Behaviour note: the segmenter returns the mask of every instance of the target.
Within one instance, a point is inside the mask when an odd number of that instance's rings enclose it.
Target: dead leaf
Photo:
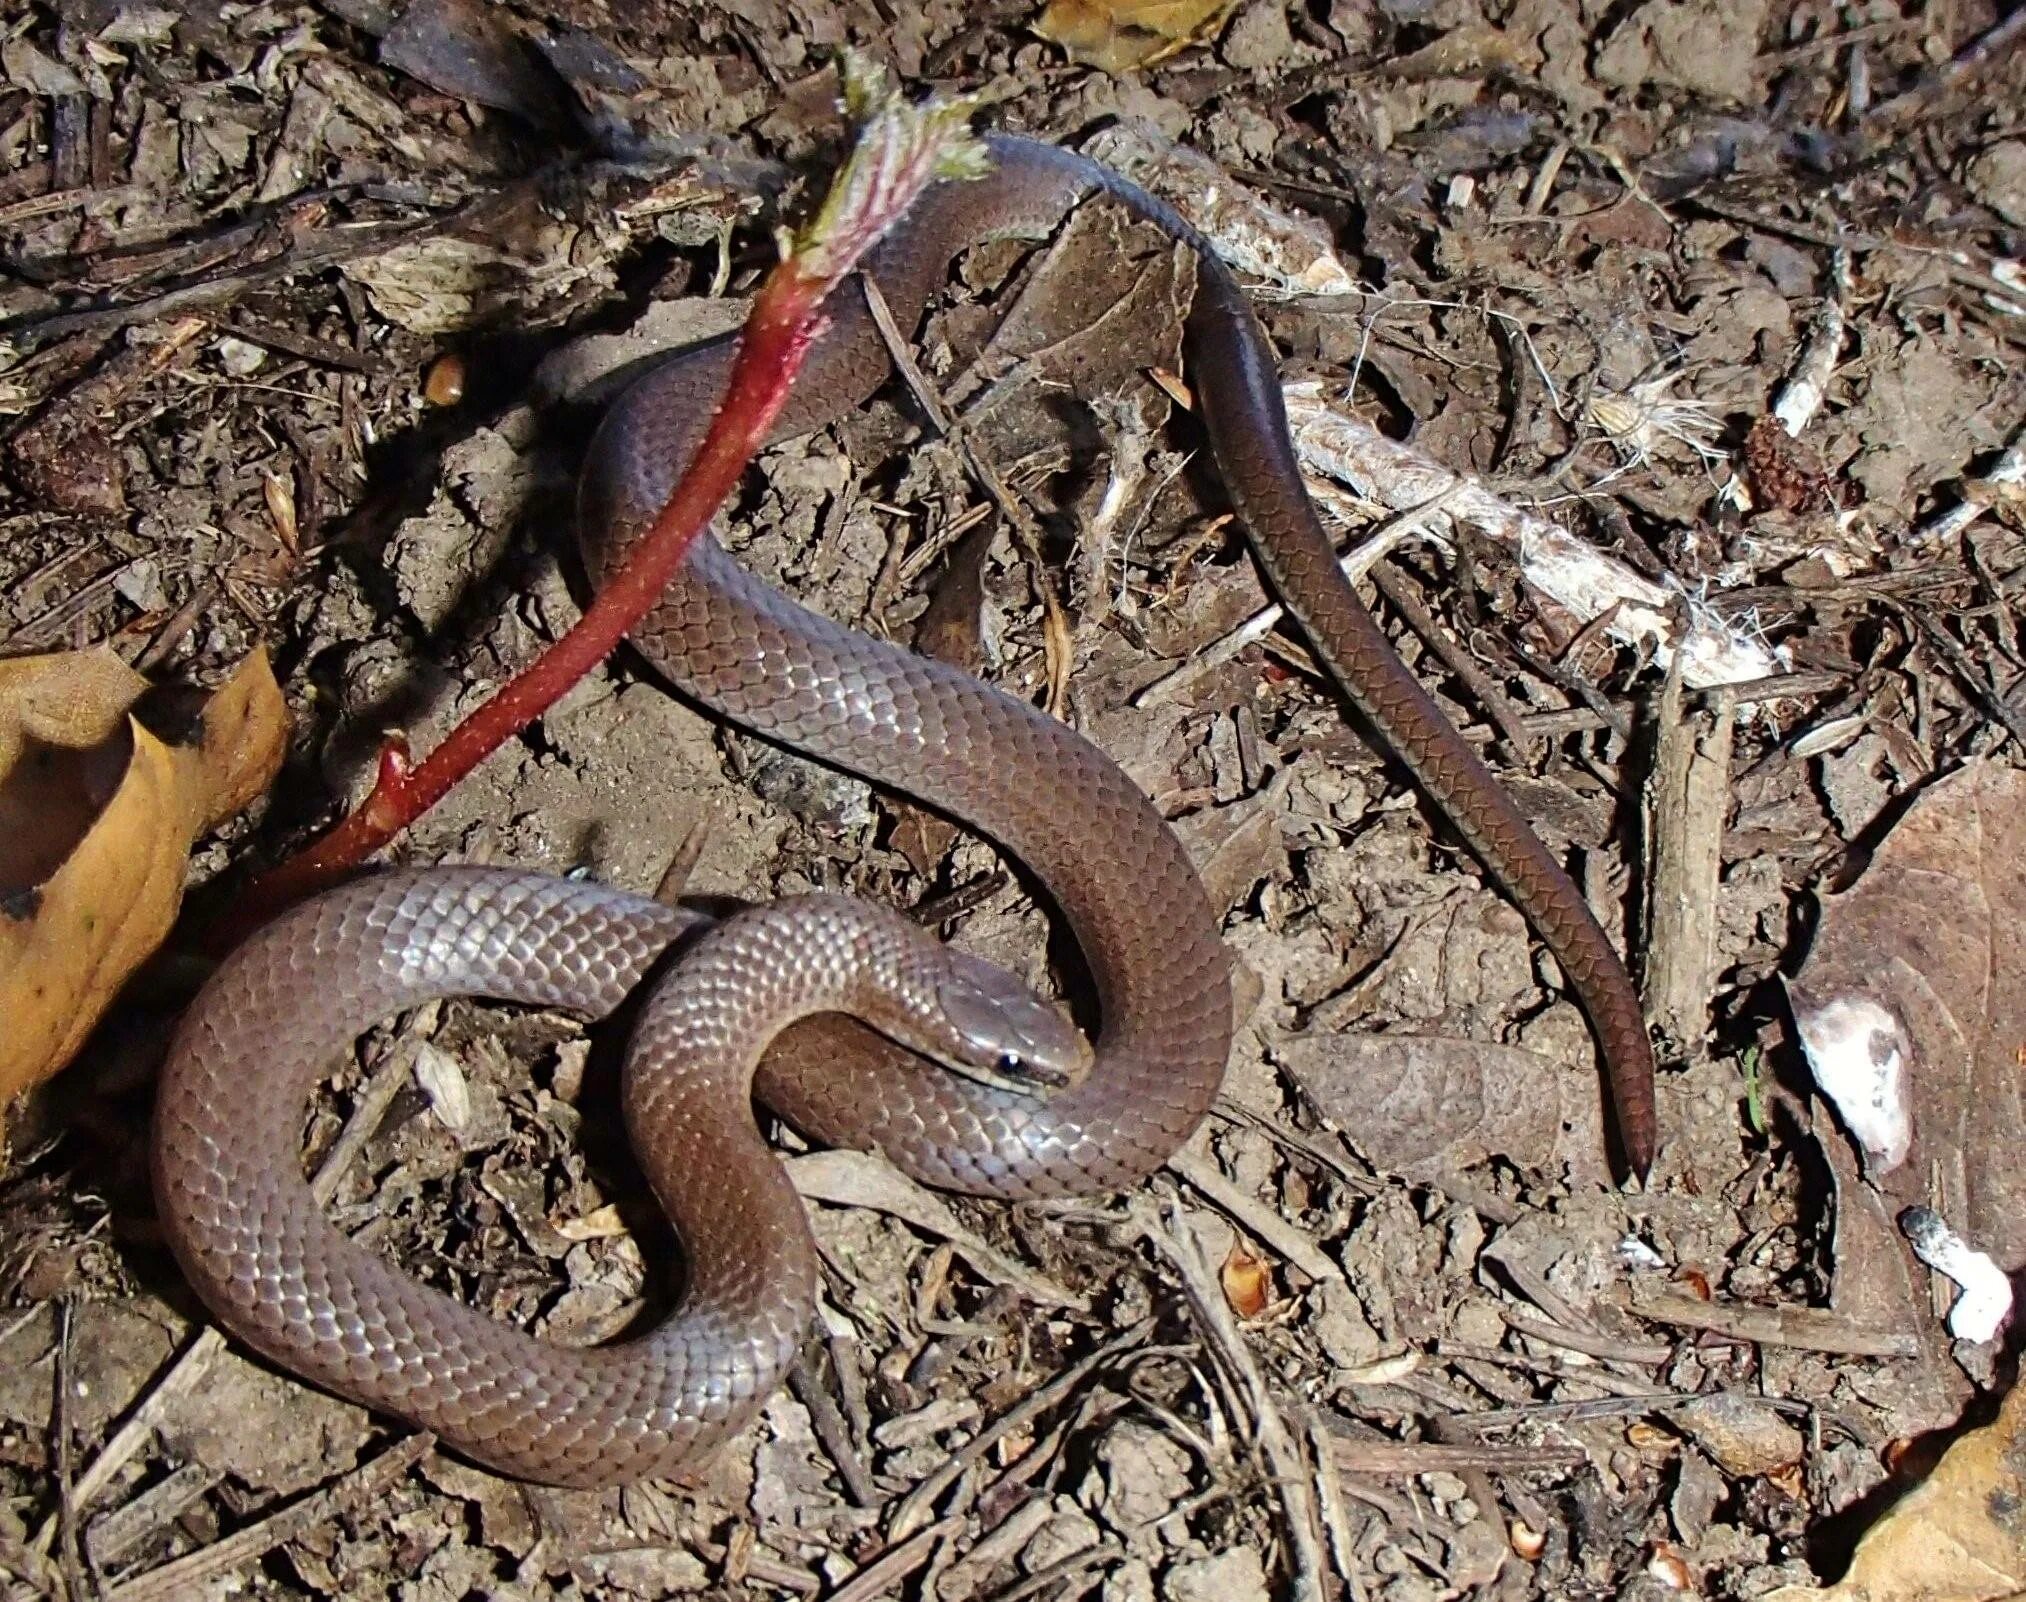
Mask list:
[[[1177,830],[1199,868],[1199,875],[1213,907],[1222,912],[1235,908],[1252,893],[1258,883],[1285,865],[1288,850],[1282,831],[1287,814],[1286,797],[1296,771],[1292,764],[1276,774],[1262,792],[1220,808],[1206,809],[1178,823]]]
[[[831,1204],[877,1209],[951,1243],[979,1272],[996,1282],[1009,1284],[1036,1301],[1052,1306],[1086,1308],[1084,1299],[987,1244],[958,1220],[947,1203],[901,1172],[879,1154],[834,1150],[809,1153],[786,1161],[785,1165],[802,1198]]]
[[[107,649],[0,661],[0,1018],[0,1105],[68,1061],[128,976],[163,941],[180,906],[190,845],[199,833],[240,809],[268,788],[284,754],[287,713],[263,652],[251,654],[189,720],[177,721],[177,694],[162,691],[153,721],[180,731],[165,738],[133,714],[148,684]]]
[[[2026,1589],[2026,1387],[2014,1386],[1994,1423],[1957,1439],[1925,1481],[1896,1504],[1862,1537],[1843,1581],[1827,1588],[1785,1587],[1770,1593],[1763,1602],[1994,1602]]]
[[[1879,1387],[1870,1398],[1883,1415],[1882,1428],[1893,1437],[1914,1437],[1945,1428],[1959,1418],[1972,1390],[1968,1379],[1949,1354],[1947,1344],[1933,1324],[1928,1286],[1882,1198],[1863,1178],[1855,1152],[1833,1133],[1819,1142],[1832,1182],[1834,1221],[1830,1307],[1858,1326],[1904,1333],[1921,1341],[1918,1356],[1896,1365],[1892,1385]],[[1817,1099],[1812,1110],[1817,1129],[1832,1130],[1830,1109]]]
[[[378,55],[383,65],[412,77],[438,91],[514,114],[534,127],[553,131],[568,127],[570,120],[553,73],[547,72],[519,32],[492,7],[477,0],[420,0],[407,8],[381,41]]]
[[[1852,1133],[1865,1133],[1869,1173],[1897,1212],[1908,1205],[1937,1205],[1949,1225],[2011,1272],[2026,1266],[2026,1166],[2017,1161],[2026,1133],[2021,1087],[2026,1077],[2026,966],[2016,932],[2026,919],[2026,772],[1979,761],[1926,787],[1850,889],[1824,898],[1820,925],[1805,965],[1790,984],[1790,999],[1818,1081],[1839,1056],[1866,1085]],[[1849,1099],[1839,1097],[1839,1110],[1851,1124]]]
[[[1433,1164],[1460,1170],[1497,1154],[1534,1169],[1567,1159],[1580,1174],[1600,1176],[1608,1171],[1594,1096],[1559,1064],[1526,1049],[1448,1037],[1392,1034],[1383,1036],[1315,1035],[1289,1040],[1276,1047],[1276,1054],[1315,1104],[1365,1156],[1382,1169],[1397,1173]]]
[[[1155,64],[1193,43],[1213,38],[1235,6],[1237,0],[1052,0],[1033,27],[1041,37],[1061,46],[1073,61],[1117,75]]]

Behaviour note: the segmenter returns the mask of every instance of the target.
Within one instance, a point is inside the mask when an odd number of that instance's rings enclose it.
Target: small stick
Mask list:
[[[303,1498],[244,1531],[117,1586],[105,1593],[105,1602],[176,1602],[197,1593],[206,1582],[239,1571],[252,1561],[309,1530],[332,1523],[345,1512],[372,1503],[434,1449],[436,1437],[426,1432],[407,1437],[368,1463],[319,1492]]]
[[[59,1330],[54,1377],[53,1431],[55,1435],[54,1454],[58,1494],[58,1560],[71,1601],[80,1602],[90,1594],[86,1583],[79,1526],[81,1507],[73,1474],[73,1451],[71,1419],[73,1303],[67,1296],[58,1307]]]
[[[1670,1394],[1656,1391],[1652,1385],[1625,1378],[1600,1365],[1590,1364],[1579,1366],[1500,1347],[1488,1347],[1468,1342],[1438,1339],[1429,1347],[1434,1355],[1450,1358],[1461,1364],[1474,1363],[1532,1374],[1544,1378],[1600,1390],[1613,1397],[1638,1398]],[[1483,1378],[1464,1367],[1463,1372],[1482,1388],[1489,1389]],[[1558,1335],[1566,1334],[1561,1325],[1555,1325]]]
[[[1363,1589],[1357,1573],[1356,1542],[1351,1532],[1339,1469],[1330,1441],[1330,1433],[1319,1412],[1309,1408],[1305,1420],[1309,1454],[1317,1466],[1315,1485],[1319,1510],[1339,1574],[1344,1578],[1351,1602],[1363,1602]]]
[[[2013,439],[1987,474],[1963,480],[1960,500],[1909,533],[1903,548],[1915,549],[1937,544],[1958,535],[1994,506],[2026,497],[2026,430]]]
[[[1474,1430],[1508,1427],[1524,1423],[1573,1422],[1634,1415],[1681,1406],[1703,1399],[1699,1392],[1669,1392],[1638,1396],[1609,1397],[1560,1402],[1535,1403],[1463,1415],[1461,1421]],[[1815,1411],[1808,1403],[1755,1395],[1753,1401],[1779,1411],[1803,1415]]]
[[[916,1528],[930,1505],[1007,1435],[1019,1429],[1074,1392],[1095,1369],[1146,1340],[1156,1326],[1155,1316],[1142,1319],[1068,1368],[977,1433],[975,1437],[933,1473],[922,1480],[899,1505],[889,1526],[889,1537],[897,1539]]]
[[[1128,1210],[1141,1235],[1170,1263],[1181,1280],[1195,1320],[1252,1423],[1255,1443],[1277,1488],[1289,1547],[1290,1593],[1296,1602],[1323,1602],[1329,1570],[1321,1539],[1309,1468],[1244,1340],[1212,1266],[1206,1260],[1192,1230],[1178,1213],[1164,1223],[1150,1197],[1135,1196]]]
[[[1875,141],[1889,138],[1892,130],[1904,127],[1943,94],[1983,70],[2026,36],[2026,9],[2020,9],[2003,19],[1940,65],[1927,71],[1905,92],[1872,108],[1865,120],[1865,130]]]
[[[1399,1442],[1350,1436],[1331,1431],[1327,1434],[1337,1466],[1344,1472],[1405,1479],[1429,1473],[1476,1471],[1511,1473],[1578,1469],[1587,1461],[1585,1451],[1574,1447]],[[1463,1425],[1475,1422],[1474,1414],[1459,1420]]]
[[[1918,1358],[1922,1349],[1918,1337],[1864,1326],[1834,1312],[1813,1308],[1760,1306],[1705,1301],[1685,1291],[1662,1287],[1639,1288],[1636,1283],[1630,1294],[1620,1296],[1621,1306],[1647,1321],[1706,1331],[1739,1341],[1849,1356],[1899,1358]]]
[[[100,1571],[116,1565],[162,1529],[225,1478],[223,1471],[192,1462],[183,1466],[94,1522],[86,1534],[86,1549],[94,1567]]]
[[[1643,977],[1648,1012],[1672,1040],[1694,1052],[1707,1034],[1717,963],[1717,927],[1723,839],[1731,792],[1735,709],[1729,697],[1719,696],[1709,718],[1684,715],[1679,660],[1669,668],[1658,710],[1654,769],[1648,780],[1653,862],[1647,908],[1647,960]]]
[[[964,1519],[952,1516],[927,1526],[911,1537],[890,1547],[879,1557],[861,1568],[831,1595],[830,1602],[866,1602],[883,1595],[902,1579],[927,1562],[933,1547],[962,1528]]]
[[[1528,759],[1528,743],[1514,706],[1465,647],[1442,627],[1414,589],[1401,575],[1384,565],[1375,565],[1369,573],[1374,586],[1406,624],[1466,686],[1501,734],[1515,764],[1525,766]]]
[[[824,1588],[821,1579],[809,1569],[788,1563],[764,1553],[752,1552],[744,1557],[744,1572],[747,1578],[805,1595],[813,1595]],[[712,1563],[726,1563],[731,1553],[730,1545],[700,1538],[692,1543],[697,1555]]]
[[[951,414],[915,360],[907,337],[898,328],[876,283],[868,277],[863,283],[868,309],[893,361],[934,429],[955,445],[972,477],[983,487],[1005,517],[1030,564],[1034,586],[1043,606],[1047,687],[1046,710],[1059,718],[1066,703],[1069,677],[1074,664],[1073,630],[1042,557],[1043,532],[992,464],[976,450],[966,429]]]
[[[1186,1150],[1171,1155],[1166,1166],[1218,1208],[1314,1281],[1344,1283],[1343,1271],[1315,1245],[1307,1234],[1230,1182],[1213,1161]]]
[[[1670,1361],[1674,1355],[1673,1348],[1664,1344],[1635,1342],[1533,1318],[1517,1311],[1501,1307],[1498,1312],[1505,1324],[1519,1335],[1607,1361],[1646,1367],[1658,1367]],[[1587,1377],[1594,1371],[1586,1370],[1583,1377]]]
[[[1125,1547],[1115,1540],[1108,1540],[1080,1550],[1038,1570],[994,1595],[988,1602],[1021,1602],[1046,1590],[1057,1581],[1073,1577],[1092,1567],[1125,1557]],[[1055,1594],[1067,1596],[1073,1593],[1065,1591]]]
[[[144,1447],[166,1409],[201,1378],[225,1341],[216,1325],[207,1325],[176,1357],[79,1477],[73,1493],[79,1510],[89,1506],[124,1465]],[[388,1052],[371,1073],[343,1127],[319,1164],[310,1186],[319,1202],[329,1202],[348,1168],[378,1128],[412,1071],[414,1050],[404,1046]],[[436,1003],[422,1010],[422,1014],[433,1018]]]
[[[1217,641],[1192,653],[1188,661],[1142,689],[1132,700],[1135,708],[1165,703],[1212,668],[1232,659],[1247,645],[1269,633],[1283,618],[1285,609],[1276,602],[1259,611]],[[1443,511],[1455,492],[1455,485],[1418,505],[1406,508],[1361,540],[1338,563],[1354,584],[1366,576],[1374,565],[1402,543],[1428,536],[1429,526]]]
[[[843,1479],[847,1496],[856,1507],[876,1507],[882,1499],[859,1453],[842,1413],[809,1359],[809,1348],[805,1346],[789,1373],[790,1388],[809,1414],[817,1440]]]

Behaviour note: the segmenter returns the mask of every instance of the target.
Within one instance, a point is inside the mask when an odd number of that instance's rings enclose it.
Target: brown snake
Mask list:
[[[228,1328],[277,1361],[353,1398],[422,1423],[480,1462],[534,1479],[593,1486],[679,1469],[744,1421],[778,1379],[807,1323],[814,1275],[798,1203],[752,1131],[741,1054],[812,1004],[775,922],[739,919],[714,943],[715,980],[691,981],[683,963],[649,1005],[627,1069],[628,1125],[694,1266],[686,1299],[656,1331],[592,1352],[546,1347],[426,1288],[347,1240],[322,1217],[293,1153],[320,1061],[380,1016],[429,996],[466,992],[608,1012],[693,918],[617,892],[525,875],[444,869],[361,880],[277,920],[227,961],[183,1021],[160,1088],[154,1161],[166,1230],[190,1280]],[[819,1141],[880,1148],[925,1182],[980,1194],[1031,1196],[1120,1188],[1158,1167],[1201,1121],[1220,1082],[1231,1029],[1228,972],[1212,910],[1181,847],[1146,798],[1107,758],[1054,720],[960,673],[814,616],[750,577],[707,537],[633,638],[681,691],[758,733],[933,805],[971,825],[1033,871],[1072,926],[1097,988],[1103,1028],[1088,1076],[1044,1100],[926,1070],[914,1053],[835,1015],[794,1024],[767,1054],[752,1083],[759,1099]],[[1650,1043],[1630,980],[1581,896],[1499,784],[1395,655],[1349,585],[1301,483],[1270,350],[1233,276],[1172,210],[1088,159],[1022,138],[993,135],[988,179],[933,187],[867,262],[897,320],[912,328],[957,251],[992,237],[1042,237],[1077,201],[1101,192],[1195,248],[1199,274],[1185,336],[1198,403],[1228,490],[1266,570],[1318,656],[1528,917],[1561,964],[1601,1039],[1627,1162],[1643,1175],[1656,1143]],[[730,367],[728,338],[674,355],[623,392],[594,440],[581,482],[588,565],[599,576],[659,507],[702,435]],[[782,417],[780,438],[818,428],[870,396],[890,363],[859,290],[847,285]],[[685,1115],[657,1078],[656,1052],[685,1029],[727,1054],[708,1115]],[[748,1034],[709,1022],[718,1004],[736,1004]],[[882,986],[860,984],[847,999],[877,1009]]]

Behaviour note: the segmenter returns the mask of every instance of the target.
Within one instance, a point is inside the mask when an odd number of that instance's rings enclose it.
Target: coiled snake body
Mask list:
[[[680,1469],[745,1420],[780,1377],[809,1318],[813,1262],[799,1205],[753,1135],[745,1079],[767,1036],[812,1009],[862,1005],[895,1039],[832,1016],[796,1024],[767,1053],[752,1084],[759,1098],[819,1141],[881,1148],[922,1181],[978,1194],[1033,1196],[1120,1188],[1146,1175],[1187,1139],[1216,1094],[1230,1040],[1229,978],[1213,912],[1181,847],[1146,798],[1106,757],[1055,721],[975,680],[809,613],[757,581],[705,538],[634,640],[679,690],[748,728],[962,818],[1034,872],[1073,928],[1097,989],[1103,1027],[1088,1074],[1045,1100],[925,1068],[910,1046],[955,1055],[895,994],[937,970],[921,952],[887,956],[883,975],[847,974],[814,1004],[798,963],[902,939],[878,913],[870,934],[826,901],[812,948],[794,947],[769,918],[739,919],[709,945],[707,977],[676,975],[651,1003],[627,1068],[628,1115],[640,1156],[695,1265],[685,1301],[656,1332],[592,1352],[545,1347],[421,1286],[342,1237],[317,1210],[293,1153],[320,1058],[383,1014],[435,994],[476,993],[607,1012],[692,920],[650,901],[534,876],[448,869],[363,880],[286,915],[230,958],[182,1023],[158,1099],[157,1186],[168,1236],[194,1286],[228,1327],[273,1359],[357,1400],[422,1422],[477,1461],[537,1480],[593,1486]],[[1020,137],[990,136],[994,170],[983,182],[935,185],[866,263],[903,328],[913,326],[957,251],[994,236],[1041,237],[1078,201],[1101,192],[1195,247],[1200,265],[1186,341],[1199,406],[1229,493],[1272,580],[1321,659],[1531,920],[1561,963],[1602,1040],[1626,1156],[1643,1174],[1655,1144],[1651,1053],[1635,993],[1581,896],[1488,771],[1395,656],[1345,580],[1299,478],[1271,353],[1232,275],[1171,209],[1086,158]],[[675,355],[626,390],[594,439],[581,482],[583,540],[596,577],[658,509],[705,431],[733,353],[726,339]],[[780,436],[817,428],[872,394],[889,362],[858,288],[845,286],[784,414]],[[978,1007],[981,1036],[1050,1037],[1033,1004],[998,996]],[[707,1085],[708,1113],[685,1114],[661,1075]],[[710,1022],[727,1005],[742,1031]]]

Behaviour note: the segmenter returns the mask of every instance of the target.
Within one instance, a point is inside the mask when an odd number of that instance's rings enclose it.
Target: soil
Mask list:
[[[1370,424],[1695,601],[1777,666],[1726,708],[1538,591],[1492,540],[1398,547],[1366,593],[1405,658],[1488,755],[1642,969],[1671,975],[1660,1163],[1644,1190],[1611,1184],[1592,1037],[1524,922],[1311,668],[1290,625],[1150,697],[1269,600],[1186,409],[1173,253],[1110,216],[1082,216],[1041,261],[1009,245],[971,252],[915,350],[1035,533],[1021,534],[899,383],[838,428],[767,453],[725,531],[744,563],[822,612],[949,657],[1030,700],[1068,667],[1066,717],[1146,787],[1205,869],[1239,973],[1239,1028],[1223,1103],[1180,1160],[1133,1197],[923,1209],[870,1164],[807,1169],[826,1300],[804,1378],[691,1484],[565,1494],[501,1481],[218,1340],[160,1244],[146,1183],[146,1105],[179,977],[151,970],[69,1071],[12,1115],[0,1204],[0,1595],[609,1599],[697,1595],[1179,1598],[1748,1597],[1838,1574],[1857,1531],[2010,1376],[2013,1345],[1951,1346],[1917,1268],[1898,1307],[1862,1298],[1848,1198],[1864,1181],[1801,1062],[1779,982],[1805,955],[1819,893],[1850,879],[1922,783],[1975,757],[2019,761],[2026,521],[1989,475],[2026,426],[2026,62],[1994,6],[1369,2],[1248,0],[1137,74],[1109,76],[1036,36],[1029,7],[796,0],[741,6],[62,1],[16,8],[0,45],[0,408],[10,437],[0,521],[0,639],[9,655],[106,641],[157,676],[211,683],[257,642],[273,652],[296,722],[274,793],[201,847],[192,896],[217,899],[358,799],[390,728],[424,750],[580,612],[569,495],[603,371],[727,326],[837,147],[835,50],[851,44],[919,86],[984,94],[986,120],[1071,144],[1119,124],[1191,146],[1282,217],[1307,216],[1355,288],[1262,291],[1259,311],[1284,360]],[[400,861],[509,863],[708,899],[839,888],[897,903],[1042,985],[1084,982],[1018,867],[940,820],[702,716],[622,652],[402,840]],[[609,1047],[569,1018],[450,1001],[388,1024],[346,1055],[309,1122],[309,1151],[361,1129],[333,1215],[434,1284],[558,1341],[602,1340],[666,1301],[668,1240],[640,1228],[639,1183],[616,1139]],[[1709,870],[1676,883],[1647,805],[1670,717],[1700,739],[1735,715],[1703,815]],[[1829,314],[1831,363],[1797,433],[1767,426]],[[1653,950],[1656,881],[1706,914],[1708,951]],[[974,365],[1017,296],[1028,360],[987,388]],[[1642,1285],[1700,1296],[1714,1322],[1671,1322]],[[1783,1338],[1724,1310],[1815,1309]],[[1413,1086],[1413,1116],[1378,1117],[1371,1087]]]

